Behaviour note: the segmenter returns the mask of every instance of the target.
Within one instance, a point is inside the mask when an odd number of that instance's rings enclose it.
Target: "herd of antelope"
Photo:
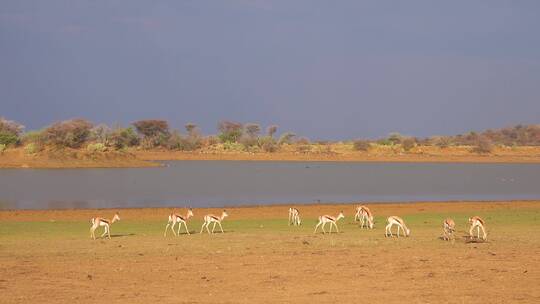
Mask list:
[[[184,226],[187,234],[190,234],[187,224],[188,220],[195,215],[190,207],[185,216],[174,212],[169,215],[164,234],[165,237],[169,228],[175,236],[180,235],[181,228]],[[91,238],[95,240],[95,230],[100,226],[104,227],[104,231],[101,237],[107,236],[110,240],[110,226],[115,222],[120,220],[120,215],[116,212],[111,220],[99,217],[92,218],[90,232]],[[370,209],[363,205],[356,207],[354,222],[360,222],[360,228],[374,229],[374,216]],[[399,238],[401,230],[404,236],[408,237],[410,234],[410,230],[406,225],[403,219],[397,216],[391,216],[386,219],[387,224],[385,228],[385,237],[393,237],[392,230],[392,226],[397,226],[396,234]],[[221,223],[228,215],[224,209],[220,217],[212,214],[208,214],[203,217],[204,222],[199,233],[203,233],[205,228],[208,234],[213,234],[217,224],[223,234],[224,231]],[[342,210],[337,216],[323,215],[318,217],[318,222],[315,227],[314,234],[320,227],[324,235],[326,233],[325,226],[330,223],[329,234],[335,226],[337,233],[339,230],[336,222],[345,217]],[[470,226],[469,233],[470,239],[474,238],[474,230],[476,229],[477,233],[476,238],[486,240],[487,236],[484,220],[477,216],[468,219]],[[454,239],[455,225],[454,219],[448,218],[443,221],[443,240],[450,240]],[[299,226],[301,225],[300,211],[296,208],[289,208],[289,216],[288,225]],[[175,233],[175,227],[178,223],[178,229]],[[212,230],[208,227],[213,224]],[[482,231],[482,237],[480,237],[480,231]]]

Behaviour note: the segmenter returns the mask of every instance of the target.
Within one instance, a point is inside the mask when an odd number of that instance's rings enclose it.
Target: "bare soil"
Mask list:
[[[163,237],[162,232],[169,209],[120,209],[122,220],[139,229],[136,233],[129,233],[119,225],[113,228],[113,239],[92,241],[88,237],[87,226],[77,235],[52,235],[44,231],[23,230],[0,235],[0,303],[7,303],[154,303],[327,303],[331,302],[402,303],[540,303],[540,238],[537,234],[540,205],[539,201],[514,202],[469,202],[390,204],[371,204],[371,209],[377,216],[400,215],[407,221],[407,217],[426,215],[426,221],[408,225],[413,232],[410,238],[384,238],[384,222],[377,222],[374,230],[360,230],[352,220],[353,205],[298,205],[305,220],[303,228],[287,227],[286,220],[288,205],[239,208],[227,208],[230,215],[223,223],[226,233],[210,235],[200,234]],[[0,226],[30,227],[41,222],[84,221],[95,215],[112,215],[114,210],[67,210],[29,211],[0,211]],[[498,213],[499,217],[487,218],[488,242],[470,242],[466,236],[465,218],[456,218],[458,225],[457,239],[452,243],[438,239],[445,214],[481,215]],[[325,213],[336,214],[342,208],[348,217],[340,223],[341,233],[323,235],[312,233],[314,217]],[[259,219],[264,224],[266,219],[284,219],[279,229],[261,226],[254,229],[228,228],[239,222]],[[518,217],[531,212],[536,214],[532,225],[503,220],[506,213]],[[196,219],[208,212],[219,213],[219,209],[194,209]],[[149,233],[154,222],[159,221],[159,233]],[[441,215],[434,223],[429,214]]]

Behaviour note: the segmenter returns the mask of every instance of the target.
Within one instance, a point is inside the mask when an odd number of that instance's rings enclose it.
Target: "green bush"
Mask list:
[[[7,149],[7,145],[5,144],[0,144],[0,154],[1,154]]]
[[[18,143],[19,139],[17,135],[12,133],[6,132],[0,132],[0,144],[6,145],[14,145]]]
[[[88,152],[96,153],[97,152],[105,152],[106,150],[106,146],[102,143],[96,143],[92,144],[88,144],[86,148]]]
[[[218,124],[218,129],[220,133],[218,137],[222,143],[234,143],[238,141],[241,137],[243,134],[243,125],[240,123],[229,121],[223,121]]]
[[[109,142],[114,148],[118,150],[123,149],[127,147],[135,146],[139,144],[139,138],[134,129],[130,127],[126,128],[122,128],[118,127],[111,132],[109,136]]]
[[[244,146],[241,144],[233,142],[225,142],[223,145],[224,149],[228,151],[244,151]]]
[[[40,150],[40,146],[35,143],[28,143],[24,148],[25,153],[28,154],[34,154],[39,152]]]

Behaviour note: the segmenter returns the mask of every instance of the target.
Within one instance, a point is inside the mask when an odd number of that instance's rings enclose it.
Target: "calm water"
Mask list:
[[[0,209],[104,208],[121,207],[193,206],[198,207],[269,203],[304,202],[403,201],[438,200],[487,200],[540,199],[540,164],[445,164],[423,163],[345,163],[299,162],[185,161],[169,161],[166,167],[133,169],[38,169],[34,170],[6,169],[0,170]]]

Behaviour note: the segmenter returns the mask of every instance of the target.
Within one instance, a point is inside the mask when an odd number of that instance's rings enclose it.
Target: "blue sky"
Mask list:
[[[223,119],[279,125],[282,132],[290,130],[313,139],[334,139],[384,136],[390,132],[419,136],[451,134],[521,123],[540,123],[540,1],[339,1],[296,0],[280,1],[250,0],[207,1],[140,1],[126,0],[104,1],[44,1],[2,0],[0,6],[0,115],[19,121],[32,130],[55,121],[76,117],[85,117],[95,122],[127,124],[138,119],[157,118],[168,119],[173,127],[181,128],[187,122],[196,122],[205,133],[214,133],[217,122]]]

